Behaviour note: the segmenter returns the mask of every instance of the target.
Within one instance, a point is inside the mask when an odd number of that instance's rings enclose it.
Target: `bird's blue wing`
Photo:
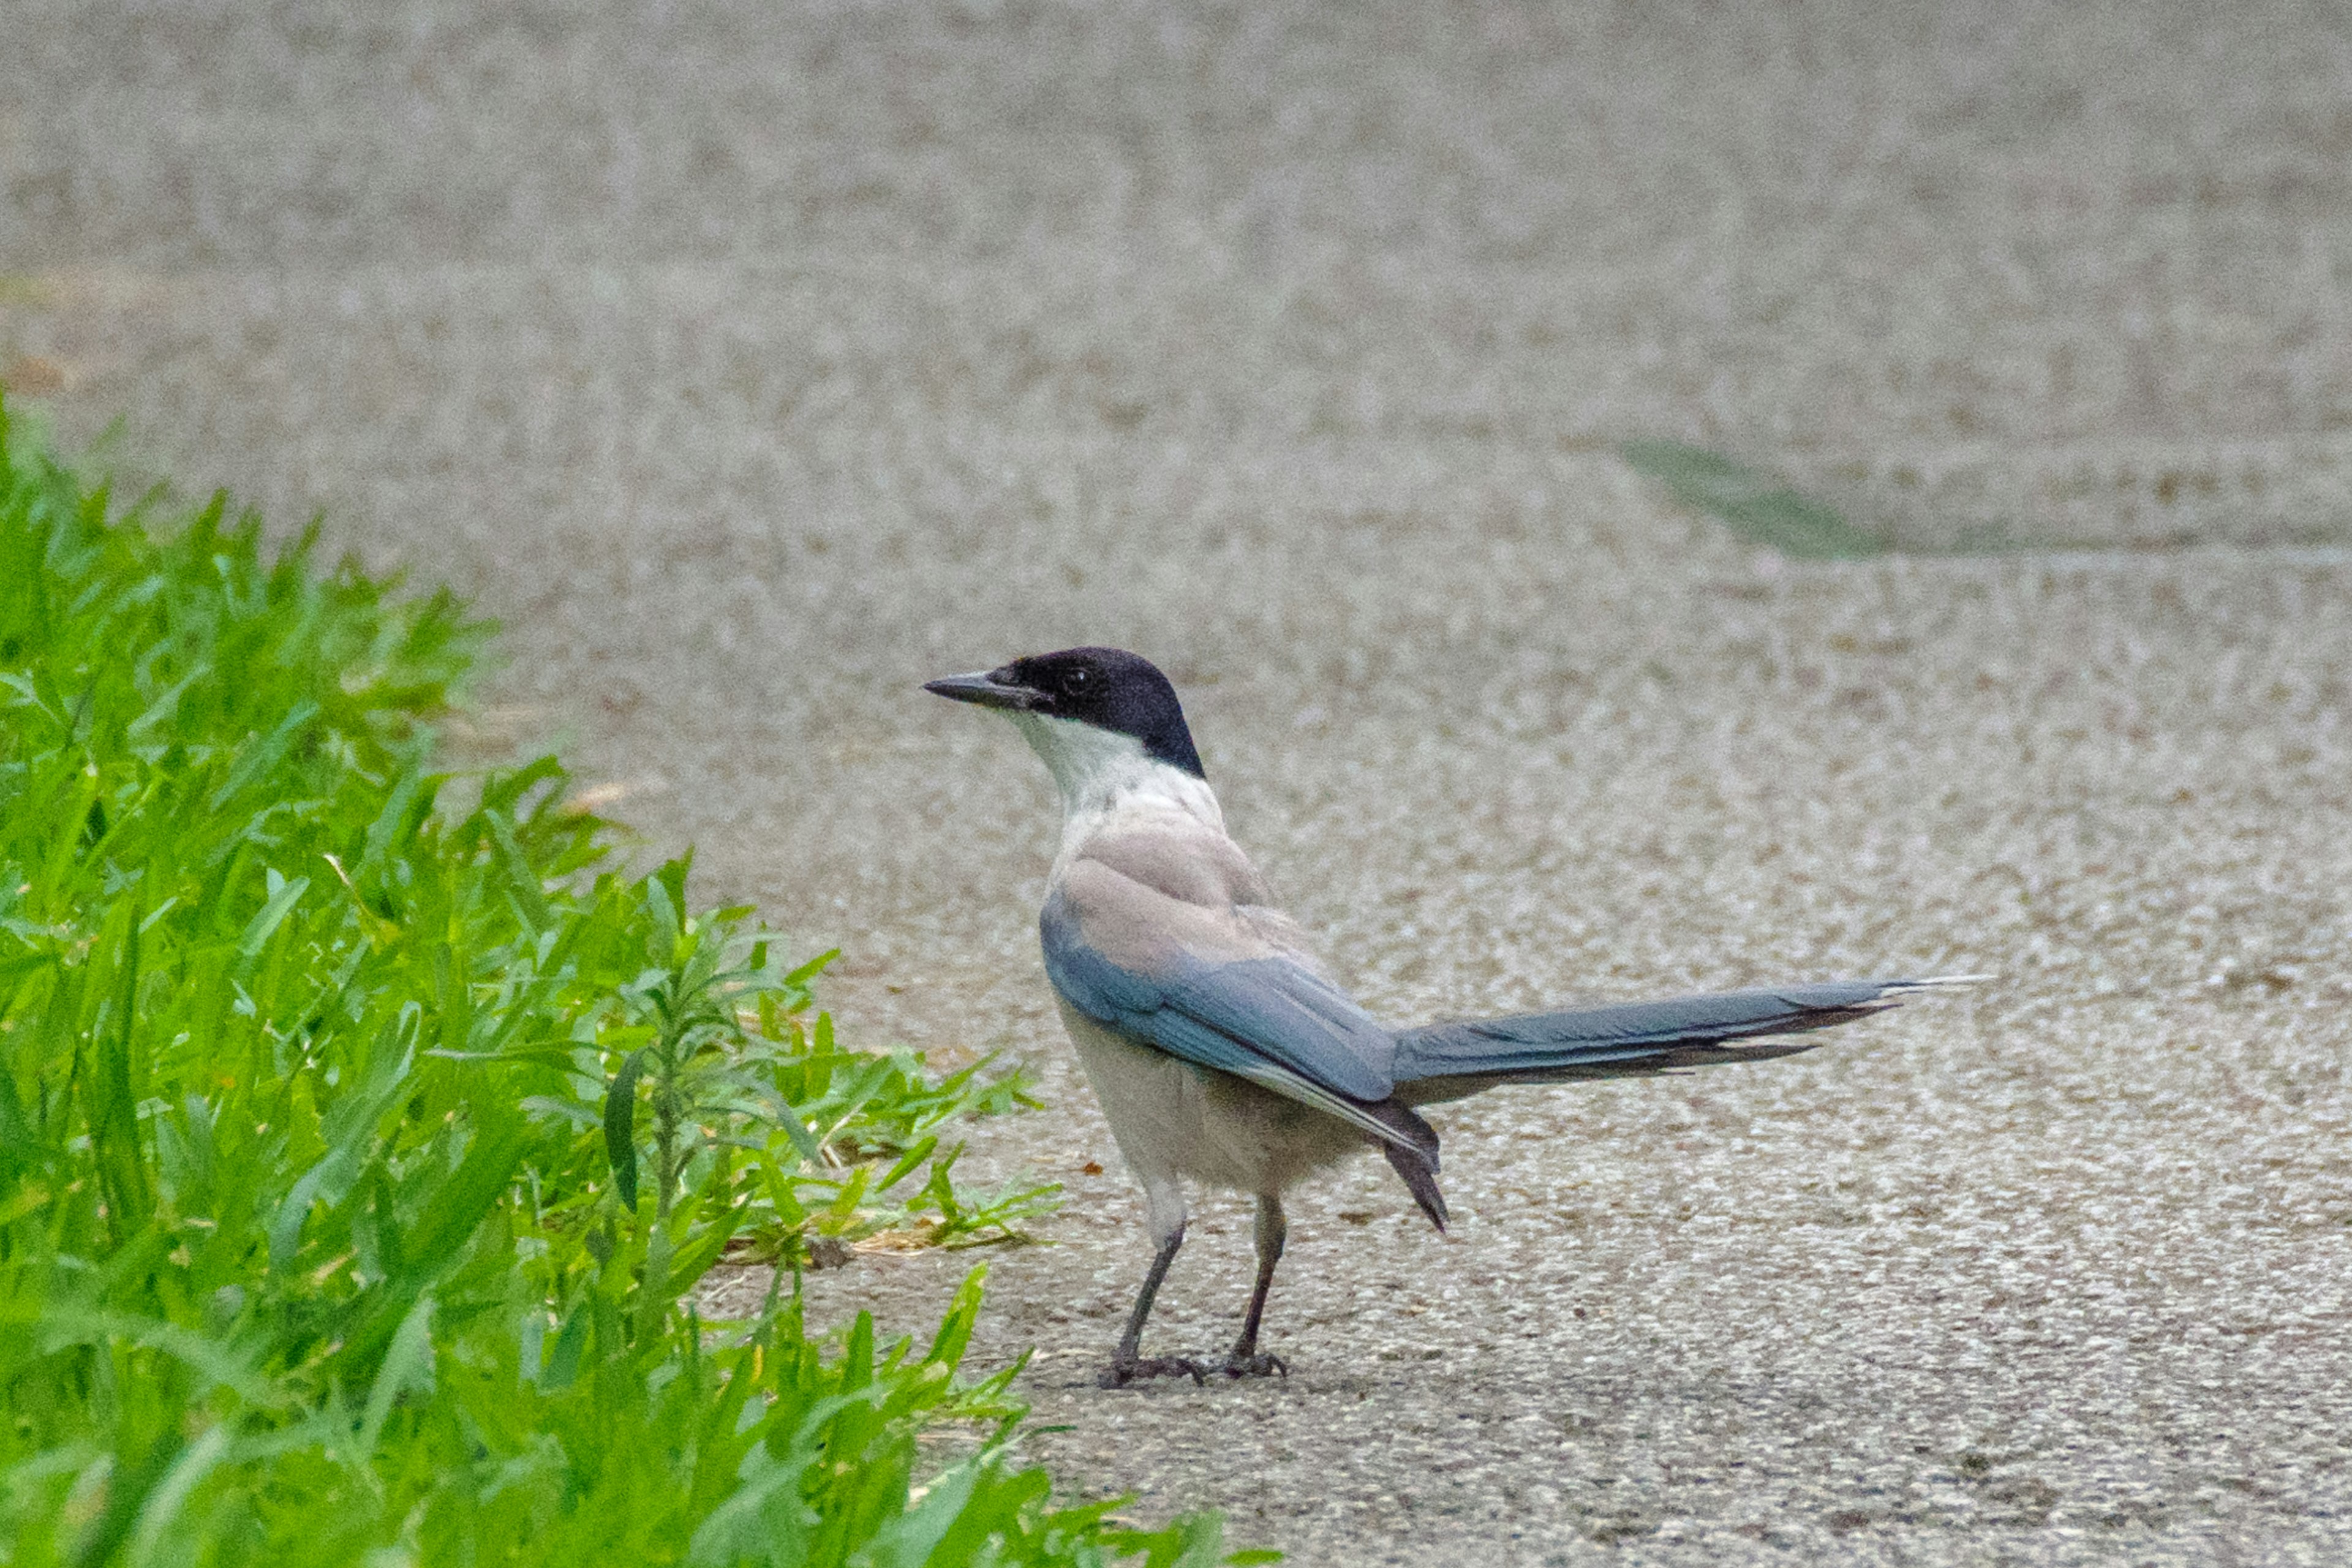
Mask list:
[[[1048,900],[1039,921],[1046,969],[1056,990],[1085,1016],[1189,1061],[1257,1081],[1327,1110],[1331,1097],[1361,1101],[1384,1100],[1394,1089],[1385,1065],[1393,1047],[1391,1035],[1337,987],[1290,958],[1270,955],[1216,962],[1177,951],[1116,960],[1087,940],[1082,915],[1058,890]]]

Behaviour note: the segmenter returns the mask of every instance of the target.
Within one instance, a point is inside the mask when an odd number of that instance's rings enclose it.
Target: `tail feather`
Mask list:
[[[1436,1229],[1443,1233],[1447,1227],[1448,1212],[1444,1199],[1436,1181],[1436,1168],[1433,1157],[1425,1157],[1416,1151],[1384,1142],[1381,1147],[1391,1166],[1403,1182],[1423,1213]]]
[[[1446,1228],[1448,1211],[1436,1180],[1439,1164],[1439,1141],[1435,1131],[1405,1102],[1394,1098],[1366,1105],[1363,1109],[1395,1135],[1380,1141],[1379,1147],[1433,1225],[1442,1232]]]
[[[1808,984],[1740,991],[1423,1026],[1399,1034],[1392,1074],[1405,1098],[1422,1104],[1500,1081],[1537,1081],[1640,1075],[1729,1061],[1769,1058],[1808,1050],[1819,1042],[1790,1039],[1880,1011],[1920,992],[1970,984],[1987,977],[1969,975]]]

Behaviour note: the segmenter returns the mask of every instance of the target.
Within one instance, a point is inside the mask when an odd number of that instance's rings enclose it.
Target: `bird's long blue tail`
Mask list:
[[[1969,984],[1985,977],[1968,975],[1771,987],[1423,1026],[1399,1034],[1391,1073],[1401,1097],[1416,1105],[1454,1098],[1505,1081],[1546,1081],[1642,1075],[1717,1063],[1769,1058],[1811,1049],[1818,1042],[1797,1037],[1890,1007],[1920,992]]]

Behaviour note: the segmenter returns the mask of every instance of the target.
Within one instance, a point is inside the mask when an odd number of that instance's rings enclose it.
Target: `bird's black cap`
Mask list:
[[[1158,668],[1140,656],[1119,649],[1087,647],[1025,657],[992,670],[927,681],[925,689],[939,695],[987,707],[1076,721],[1139,740],[1149,756],[1200,777],[1205,776],[1172,684]]]

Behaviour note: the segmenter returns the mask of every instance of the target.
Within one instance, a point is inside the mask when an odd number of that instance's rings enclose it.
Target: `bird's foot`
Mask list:
[[[1098,1386],[1107,1389],[1118,1389],[1134,1382],[1162,1376],[1190,1376],[1198,1384],[1204,1383],[1208,1369],[1200,1363],[1187,1357],[1159,1357],[1146,1358],[1128,1357],[1115,1360],[1098,1377]]]
[[[1230,1378],[1265,1377],[1277,1375],[1286,1379],[1289,1374],[1286,1364],[1280,1357],[1266,1352],[1244,1353],[1236,1352],[1227,1357],[1221,1370]]]

